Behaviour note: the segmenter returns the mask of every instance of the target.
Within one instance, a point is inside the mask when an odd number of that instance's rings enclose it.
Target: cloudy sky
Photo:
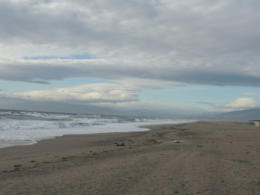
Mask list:
[[[79,105],[88,105],[123,110],[146,109],[168,113],[177,112],[198,113],[202,112],[229,111],[253,108],[258,108],[260,104],[260,6],[260,0],[187,0],[183,1],[175,0],[27,0],[0,0],[0,106],[3,108],[15,106],[14,102],[23,102],[30,109],[30,102],[48,106],[46,102]]]

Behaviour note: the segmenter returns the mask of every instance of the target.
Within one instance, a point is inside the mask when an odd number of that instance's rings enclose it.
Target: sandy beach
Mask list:
[[[84,194],[95,195],[116,195],[131,194],[135,195],[156,194],[180,194],[191,195],[195,194],[222,195],[243,195],[260,194],[260,129],[250,124],[244,123],[200,122],[189,124],[151,126],[151,131],[145,132],[84,135],[76,135],[64,136],[49,140],[45,140],[33,145],[4,148],[0,149],[0,195],[7,195],[20,194],[29,195],[51,194],[58,195]]]

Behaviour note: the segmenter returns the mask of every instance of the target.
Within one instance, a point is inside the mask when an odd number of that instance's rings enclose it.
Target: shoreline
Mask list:
[[[74,134],[67,134],[55,136],[47,138],[39,139],[41,140],[37,140],[33,141],[31,140],[30,139],[31,143],[25,144],[17,144],[8,146],[0,147],[0,151],[2,149],[16,147],[31,146],[39,143],[43,141],[47,141],[54,140],[55,142],[55,139],[61,138],[65,136],[92,136],[90,135],[96,136],[100,135],[100,136],[108,134],[122,134],[126,133],[126,134],[130,133],[134,133],[134,132],[138,133],[139,132],[143,132],[150,131],[151,129],[144,126],[140,126],[137,128],[140,128],[140,131],[136,131],[122,132],[114,132],[100,133],[96,133]],[[143,129],[148,129],[146,130],[141,130]],[[155,126],[157,126],[156,124]]]
[[[110,194],[237,194],[257,194],[260,189],[260,129],[247,123],[227,122],[194,122],[185,124],[144,126],[152,129],[148,131],[120,133],[114,133],[79,135],[66,135],[52,139],[42,140],[35,144],[31,145],[0,148],[0,194]]]
[[[71,132],[75,131],[78,133],[65,133],[58,135],[47,136],[42,138],[38,138],[34,140],[17,140],[12,142],[14,143],[7,142],[5,146],[0,145],[0,149],[5,148],[23,146],[33,145],[44,140],[48,140],[55,139],[58,137],[67,136],[71,136],[69,135],[75,136],[80,135],[78,136],[87,135],[105,134],[114,133],[126,133],[137,132],[150,131],[149,127],[153,126],[162,125],[167,125],[186,124],[195,122],[197,121],[187,120],[180,123],[168,122],[157,123],[145,124],[136,125],[135,123],[130,123],[132,131],[130,130],[125,130],[127,127],[122,126],[126,123],[118,123],[118,125],[123,127],[119,127],[123,129],[121,130],[120,130],[104,132],[98,130],[99,128],[104,129],[112,129],[116,127],[112,126],[105,126],[105,125],[100,127],[98,126],[92,127],[87,131],[90,131],[90,132],[85,132],[84,128],[71,128],[65,129],[67,128],[63,129],[67,131],[69,130]],[[97,132],[92,133],[93,129],[96,129]],[[57,129],[48,129],[48,131],[52,130],[54,131]],[[5,141],[7,140],[2,140]]]

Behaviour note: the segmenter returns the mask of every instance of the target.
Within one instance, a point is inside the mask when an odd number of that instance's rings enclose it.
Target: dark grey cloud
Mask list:
[[[130,0],[126,1],[114,0],[109,1],[101,0],[96,1],[70,0],[36,1],[30,1],[2,0],[0,4],[0,53],[0,79],[32,82],[47,83],[52,80],[60,80],[75,77],[98,77],[115,80],[128,77],[164,80],[192,84],[260,86],[260,80],[260,43],[260,38],[259,14],[260,4],[258,0],[222,0],[218,1],[200,0],[189,0],[184,2],[168,0],[147,1],[143,0]],[[16,59],[27,56],[51,56],[54,52],[68,56],[74,54],[73,52],[86,52],[95,59],[87,61],[69,60],[22,60]],[[12,55],[16,60],[9,60]]]
[[[213,68],[204,69],[198,68],[180,68],[170,67],[166,68],[158,66],[151,67],[147,66],[130,66],[119,64],[113,64],[91,60],[85,60],[71,61],[63,60],[56,63],[53,59],[51,64],[49,61],[46,65],[44,62],[27,61],[29,63],[19,63],[19,61],[15,61],[14,64],[7,64],[9,65],[0,64],[2,68],[0,72],[0,78],[6,80],[10,80],[30,82],[46,84],[52,80],[62,80],[67,78],[86,77],[99,77],[111,80],[123,80],[129,78],[133,78],[150,79],[176,82],[190,84],[215,85],[226,85],[249,86],[260,86],[260,75],[246,74],[246,73],[238,70],[228,71],[226,72],[218,70],[214,70]]]

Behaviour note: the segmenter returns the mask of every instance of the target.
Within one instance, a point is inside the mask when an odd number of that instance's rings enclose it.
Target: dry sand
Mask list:
[[[101,134],[97,135],[65,136],[50,140],[44,140],[35,145],[14,147],[0,149],[0,194],[7,195],[17,194],[32,195],[50,194],[57,195],[89,194],[115,195],[131,194],[135,195],[158,194],[177,194],[242,195],[260,194],[260,128],[244,123],[197,122],[191,124],[154,126],[150,132],[131,133]]]

